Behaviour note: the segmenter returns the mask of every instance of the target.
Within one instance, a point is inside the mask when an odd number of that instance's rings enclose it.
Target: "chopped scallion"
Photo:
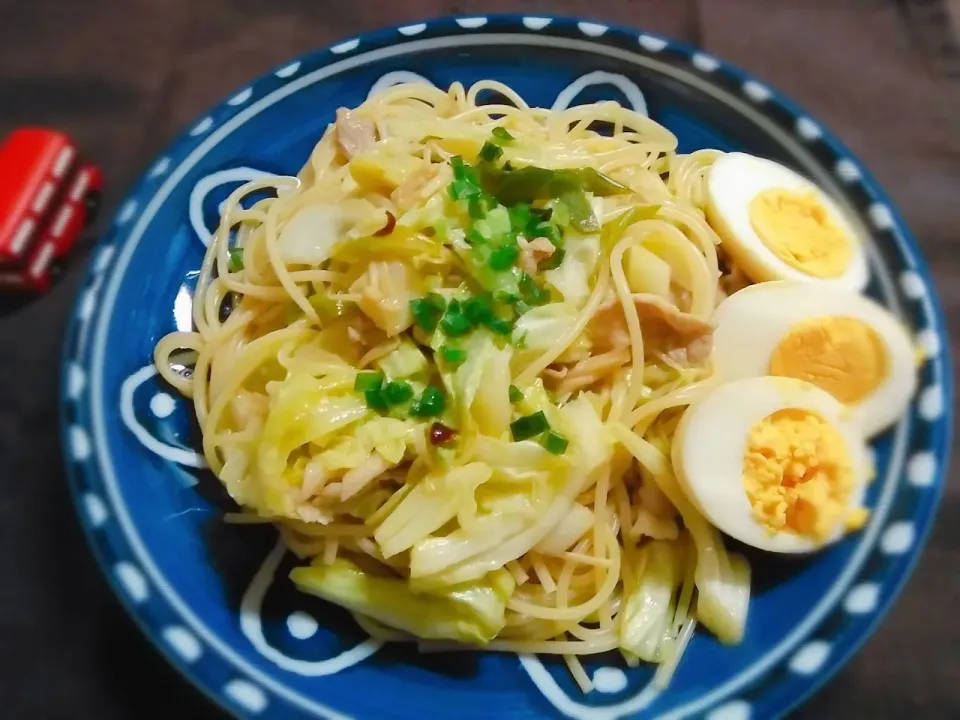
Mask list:
[[[525,203],[519,203],[509,208],[510,221],[513,232],[520,234],[528,234],[528,229],[531,224],[533,217],[529,204]]]
[[[511,403],[516,403],[522,401],[524,398],[523,392],[520,389],[513,385],[509,385],[509,399]]]
[[[417,400],[410,406],[410,414],[415,417],[433,417],[442,414],[445,408],[446,404],[445,398],[441,390],[433,386],[428,386]]]
[[[549,425],[545,416],[541,410],[537,412],[520,418],[510,424],[511,432],[514,441],[520,441],[525,440],[540,434],[549,429]]]
[[[465,238],[466,242],[471,245],[481,245],[487,242],[486,238],[475,228],[472,228],[466,231]]]
[[[460,200],[478,196],[481,192],[479,181],[475,168],[465,164],[460,156],[454,156],[450,158],[450,162],[453,172],[454,179],[449,188],[450,197],[455,200]]]
[[[472,325],[469,319],[463,313],[461,303],[454,299],[449,305],[446,312],[440,321],[440,327],[447,336],[455,337],[464,335],[472,329]]]
[[[556,246],[562,241],[562,237],[560,229],[556,224],[546,221],[542,221],[533,226],[530,233],[535,237],[542,237],[546,238]]]
[[[463,303],[463,312],[473,325],[479,325],[483,324],[494,316],[492,304],[486,296],[473,296]]]
[[[232,248],[229,252],[228,269],[231,273],[240,271],[244,269],[244,252],[242,248]]]
[[[509,320],[494,316],[486,320],[484,324],[488,328],[493,332],[500,335],[509,335],[513,329],[513,323]]]
[[[408,401],[412,399],[414,392],[410,383],[405,381],[390,381],[381,389],[381,394],[385,401],[390,405],[397,405]]]
[[[519,286],[524,295],[524,299],[531,305],[536,306],[543,305],[549,302],[550,298],[550,291],[539,285],[534,278],[527,273],[522,273]]]
[[[513,245],[503,245],[492,252],[488,262],[490,269],[497,271],[503,271],[507,270],[513,266],[517,259],[519,252],[517,247]]]
[[[368,390],[364,393],[367,406],[372,409],[378,411],[386,411],[388,408],[388,404],[383,394],[382,388]]]
[[[483,160],[489,162],[494,162],[502,156],[503,152],[502,148],[498,145],[488,141],[484,143],[479,153],[479,157]]]
[[[478,192],[478,193],[468,198],[468,211],[472,219],[479,220],[485,217],[497,204],[495,200],[490,196]]]
[[[478,194],[479,190],[468,182],[461,179],[453,181],[449,187],[449,193],[452,200],[462,200]]]
[[[446,304],[442,296],[432,293],[423,298],[415,299],[410,304],[412,314],[417,325],[427,332],[432,332],[436,327],[444,311]]]
[[[554,269],[560,266],[565,256],[565,250],[562,248],[556,248],[553,254],[541,261],[538,265],[538,269],[543,270],[549,270]]]
[[[468,198],[468,213],[472,219],[477,220],[482,219],[486,214],[480,200],[481,195]]]
[[[511,222],[509,210],[505,207],[499,205],[489,196],[485,196],[490,198],[491,206],[491,210],[485,218],[489,232],[488,237],[505,236],[511,234]]]
[[[382,386],[384,378],[383,373],[372,371],[358,373],[355,379],[354,390],[359,392],[378,391]]]
[[[492,136],[501,144],[508,144],[514,140],[514,138],[505,128],[497,127],[492,130]]]
[[[568,439],[561,434],[553,430],[549,430],[544,432],[540,439],[540,444],[549,452],[555,455],[559,455],[565,452],[569,444]]]
[[[445,363],[453,367],[459,366],[461,364],[466,360],[467,354],[465,350],[453,346],[443,345],[440,350],[440,354]]]
[[[566,205],[558,202],[552,205],[553,213],[551,218],[554,223],[562,227],[565,227],[571,224],[570,212]]]

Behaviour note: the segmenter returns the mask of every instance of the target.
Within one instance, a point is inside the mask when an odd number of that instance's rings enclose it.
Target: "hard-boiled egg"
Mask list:
[[[865,444],[857,428],[843,419],[843,406],[826,392],[804,381],[766,376],[744,379],[721,385],[686,410],[678,426],[672,445],[672,464],[683,489],[710,522],[726,534],[759,549],[787,553],[809,552],[838,539],[847,531],[863,526],[868,513],[861,507],[868,471]]]
[[[836,203],[815,185],[799,174],[772,161],[741,153],[729,153],[717,159],[710,169],[707,181],[708,198],[707,218],[722,240],[722,249],[750,279],[756,282],[784,279],[811,282],[860,290],[866,286],[869,275],[866,255],[861,240]]]
[[[754,285],[739,291],[722,302],[715,313],[714,366],[718,375],[726,380],[765,375],[792,377],[808,381],[823,389],[848,406],[851,417],[867,437],[872,436],[894,422],[903,414],[917,387],[916,353],[909,335],[900,321],[886,309],[871,299],[850,291],[801,283],[782,281]]]

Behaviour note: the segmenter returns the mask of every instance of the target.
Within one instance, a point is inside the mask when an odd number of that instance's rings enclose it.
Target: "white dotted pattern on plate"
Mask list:
[[[268,707],[268,700],[264,691],[259,687],[248,680],[234,679],[227,683],[224,689],[224,694],[235,704],[244,710],[252,714],[260,714]]]

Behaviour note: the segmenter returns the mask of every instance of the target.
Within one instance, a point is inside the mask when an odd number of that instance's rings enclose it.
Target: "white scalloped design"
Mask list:
[[[97,529],[103,526],[109,518],[109,511],[106,505],[100,496],[92,491],[87,491],[83,496],[82,501],[88,520],[93,528]]]
[[[819,139],[822,135],[822,130],[813,120],[807,117],[799,117],[796,122],[796,130],[802,139],[809,141],[813,141]]]
[[[359,38],[355,38],[345,42],[335,45],[330,48],[331,52],[335,54],[343,54],[354,51],[359,45]]]
[[[715,58],[707,54],[697,52],[692,57],[692,63],[694,67],[703,72],[709,73],[715,71],[720,65],[719,61]]]
[[[595,38],[604,35],[609,28],[605,25],[589,22],[579,22],[578,27],[584,35]]]
[[[487,24],[489,18],[477,16],[479,17],[459,18],[456,19],[456,23],[461,27],[465,29],[478,29]]]
[[[427,26],[425,22],[411,25],[399,27],[398,32],[405,36],[414,36],[419,34],[426,30]]]
[[[287,78],[291,77],[297,73],[301,66],[301,61],[295,61],[275,71],[276,78]]]
[[[131,562],[125,561],[117,563],[114,567],[114,577],[125,593],[134,604],[141,604],[147,601],[150,595],[150,590],[145,576],[140,568]]]
[[[224,693],[233,703],[246,712],[255,715],[263,713],[269,705],[268,699],[263,689],[248,680],[242,679],[235,679],[227,683],[224,688]]]
[[[659,52],[665,49],[669,44],[667,40],[650,34],[643,34],[638,37],[638,41],[641,47],[651,52]]]
[[[905,553],[911,549],[916,539],[916,530],[914,524],[910,521],[902,520],[890,524],[881,536],[880,545],[881,550],[884,554],[891,555],[900,555]]]
[[[871,221],[876,229],[884,231],[892,229],[895,223],[892,212],[887,204],[881,203],[875,203],[870,206],[868,211]]]
[[[68,435],[68,451],[71,459],[77,462],[84,462],[90,458],[92,451],[90,439],[86,430],[78,424],[70,427]]]
[[[236,107],[244,104],[249,101],[253,94],[253,89],[249,87],[233,95],[227,102],[227,104]]]
[[[760,103],[766,102],[772,95],[771,90],[764,85],[754,80],[748,80],[742,84],[743,91],[749,98],[755,102]]]
[[[841,158],[837,163],[835,167],[836,173],[841,180],[846,183],[851,183],[858,182],[862,176],[860,169],[854,161],[848,158]]]
[[[76,362],[70,362],[67,367],[66,380],[66,392],[69,399],[76,401],[81,395],[86,387],[86,374],[82,367]]]
[[[170,164],[170,159],[167,157],[161,157],[152,167],[148,173],[148,177],[153,178],[159,177],[165,174],[169,168]]]
[[[814,675],[820,670],[829,657],[831,650],[830,644],[821,640],[815,640],[806,644],[792,657],[788,664],[789,669],[796,674],[805,675]]]
[[[125,202],[121,207],[116,216],[115,221],[116,225],[123,225],[130,221],[136,213],[138,206],[136,200],[130,199]]]
[[[206,133],[213,127],[214,123],[213,118],[208,116],[199,121],[189,132],[190,135],[195,137]]]
[[[880,588],[875,582],[863,582],[851,589],[844,601],[844,608],[847,613],[858,615],[864,615],[869,614],[875,611],[879,603]]]
[[[551,23],[551,18],[527,16],[523,18],[523,26],[536,32],[545,28]]]
[[[164,629],[161,634],[164,640],[170,647],[184,662],[191,663],[197,662],[202,657],[203,651],[202,645],[194,633],[179,625],[172,625]]]

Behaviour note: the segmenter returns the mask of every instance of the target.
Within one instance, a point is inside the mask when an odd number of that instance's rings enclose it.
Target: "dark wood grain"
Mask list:
[[[906,0],[559,0],[460,2],[449,0],[410,0],[406,2],[294,0],[0,0],[0,134],[22,122],[64,127],[107,172],[107,213],[149,160],[190,120],[248,79],[294,55],[367,29],[439,14],[508,11],[573,14],[641,27],[697,43],[782,89],[838,133],[880,179],[910,223],[932,265],[951,328],[960,322],[960,107],[955,40],[948,5]],[[54,292],[22,308],[0,302],[0,633],[0,716],[14,718],[79,718],[218,717],[217,712],[157,657],[123,614],[96,572],[74,517],[61,467],[56,414],[58,349],[81,268],[77,266]],[[800,718],[947,718],[960,716],[960,629],[953,610],[960,593],[960,485],[955,468],[948,483],[938,525],[913,580],[882,627],[844,671],[796,715]]]

